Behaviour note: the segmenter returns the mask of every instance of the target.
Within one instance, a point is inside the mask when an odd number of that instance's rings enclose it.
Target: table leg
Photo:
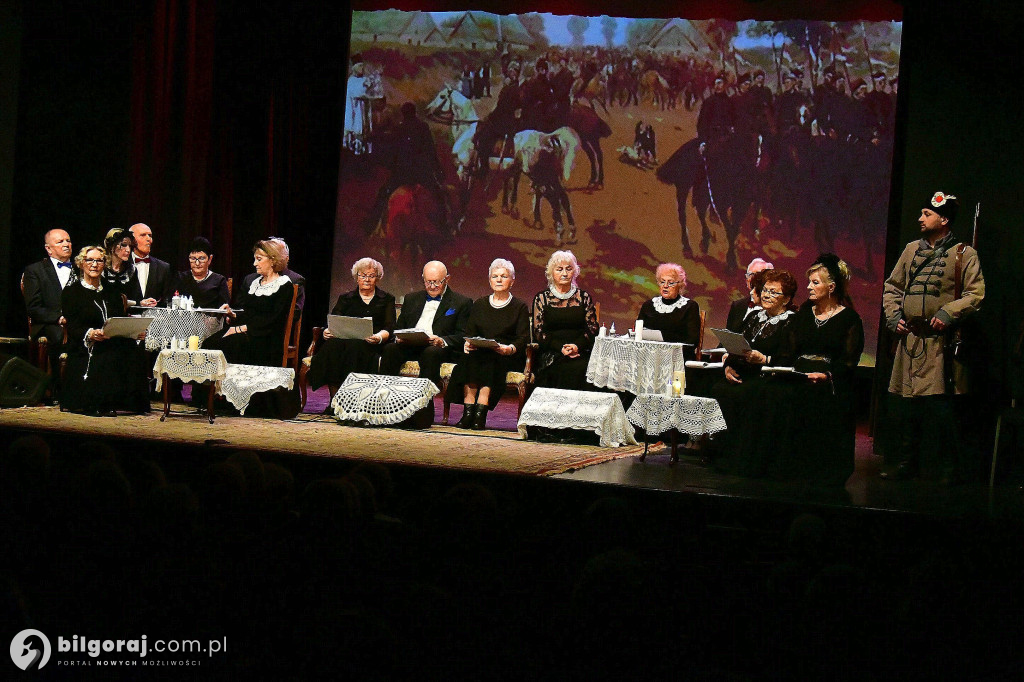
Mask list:
[[[671,444],[671,462],[674,463],[678,462],[678,439],[679,433],[677,429],[673,428],[670,432]]]
[[[169,386],[170,380],[167,373],[161,373],[162,380],[162,394],[164,406],[163,414],[160,419],[161,423],[165,420],[169,413],[170,409],[170,391]]]
[[[213,425],[215,417],[214,410],[215,384],[212,380],[209,384],[209,388],[207,400],[207,415],[209,419],[209,423]]]

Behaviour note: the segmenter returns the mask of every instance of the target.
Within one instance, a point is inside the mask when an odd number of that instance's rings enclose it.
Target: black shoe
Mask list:
[[[465,404],[463,414],[459,422],[455,425],[457,428],[468,429],[472,427],[474,421],[477,404]]]
[[[472,430],[486,430],[486,418],[488,410],[488,405],[478,404],[472,423]]]

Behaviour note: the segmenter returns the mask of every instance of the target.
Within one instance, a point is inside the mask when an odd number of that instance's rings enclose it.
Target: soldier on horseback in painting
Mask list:
[[[420,185],[433,196],[441,213],[439,227],[444,230],[450,230],[448,218],[449,214],[447,196],[444,185],[444,174],[437,156],[432,134],[427,123],[417,117],[415,105],[411,102],[406,102],[401,107],[402,120],[397,126],[392,136],[393,152],[389,165],[389,178],[381,188],[370,215],[367,229],[368,233],[375,229],[389,198],[399,187]]]
[[[725,137],[732,133],[736,124],[736,111],[734,103],[726,93],[726,75],[723,71],[715,77],[712,94],[703,102],[697,120],[697,134],[702,143]]]
[[[778,97],[776,107],[776,129],[780,135],[788,135],[805,128],[809,122],[805,120],[805,115],[801,113],[801,109],[809,108],[810,102],[806,94],[801,88],[803,73],[798,69],[794,69],[786,74],[783,81],[783,91]]]
[[[560,110],[558,96],[554,84],[549,76],[549,65],[547,59],[541,58],[535,63],[536,75],[524,83],[521,89],[525,124],[524,129],[530,129],[548,133],[552,132],[565,123],[559,121],[558,114]]]
[[[479,125],[473,142],[480,158],[481,167],[485,173],[488,166],[487,159],[492,155],[495,143],[511,137],[523,129],[521,87],[519,83],[520,66],[515,61],[507,66],[508,76],[505,80],[499,93],[494,109]]]

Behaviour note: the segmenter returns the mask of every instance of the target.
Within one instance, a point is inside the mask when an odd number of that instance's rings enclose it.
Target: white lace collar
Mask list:
[[[79,281],[81,285],[85,288],[94,291],[101,292],[103,291],[102,278],[98,285],[94,286],[87,283],[84,279],[80,279]]]
[[[688,303],[689,299],[680,295],[677,300],[670,304],[665,304],[661,296],[657,296],[652,299],[653,305],[657,313],[665,314],[670,313],[682,307]]]
[[[756,316],[757,314],[756,320],[762,323],[775,325],[786,319],[795,313],[791,310],[787,310],[773,317],[768,317],[767,312],[762,308],[757,311]]]
[[[249,288],[249,294],[257,296],[270,296],[274,294],[286,283],[292,282],[287,275],[280,274],[277,278],[266,284],[262,284],[259,276],[254,279]]]

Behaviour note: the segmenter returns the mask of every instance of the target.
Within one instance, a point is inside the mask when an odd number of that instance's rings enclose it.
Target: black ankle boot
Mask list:
[[[473,425],[477,404],[465,404],[463,414],[456,426],[457,428],[470,429]]]
[[[488,410],[488,406],[485,404],[478,404],[471,427],[474,430],[486,430],[486,417]]]

